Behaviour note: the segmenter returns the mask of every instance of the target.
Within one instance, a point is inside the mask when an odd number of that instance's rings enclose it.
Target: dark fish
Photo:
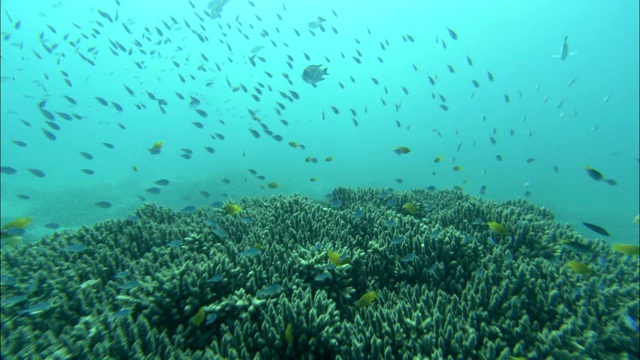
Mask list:
[[[41,114],[51,121],[55,120],[55,116],[50,112],[48,110],[44,109],[41,108],[40,110]]]
[[[93,158],[93,157],[90,153],[79,151],[81,152],[79,152],[81,156],[88,160],[92,160]]]
[[[115,146],[109,143],[103,142],[102,144],[109,149],[113,149],[114,147]]]
[[[170,184],[170,181],[166,179],[161,179],[154,182],[154,183],[161,186],[166,186]]]
[[[25,142],[17,140],[12,140],[13,143],[18,146],[22,147],[26,147],[28,145]]]
[[[200,129],[204,127],[204,124],[203,124],[199,122],[192,122],[192,123],[195,127],[200,128]]]
[[[603,228],[597,225],[589,223],[583,222],[583,225],[593,231],[601,235],[606,236],[610,236],[609,232]]]
[[[259,132],[255,130],[250,128],[249,130],[252,135],[256,138],[260,138],[260,134]]]
[[[54,222],[46,224],[45,223],[44,227],[50,229],[54,230],[60,228],[60,225],[56,223],[52,223]]]
[[[53,141],[57,140],[56,139],[56,136],[54,134],[43,128],[42,127],[42,131],[47,138]]]
[[[95,97],[95,98],[100,104],[104,106],[108,106],[109,105],[108,101],[100,97]]]
[[[110,203],[106,201],[102,201],[94,203],[97,206],[101,208],[110,208],[112,206],[111,203]]]
[[[90,169],[81,169],[82,172],[89,175],[93,175],[94,173],[94,171]]]
[[[56,123],[52,121],[47,121],[47,126],[48,124],[50,128],[51,127],[54,130],[59,131],[61,129],[59,125]]]
[[[161,191],[161,189],[156,187],[152,187],[145,189],[145,191],[151,194],[159,194]]]
[[[458,36],[455,31],[449,28],[447,28],[448,32],[450,36],[454,41],[458,39]]]
[[[487,71],[487,75],[490,82],[493,82],[494,81],[494,77],[492,73],[489,71]]]
[[[29,200],[30,198],[30,196],[25,194],[17,194],[19,195],[15,195],[19,198],[25,200]]]
[[[213,154],[215,151],[216,150],[211,147],[207,146],[206,145],[205,150],[206,150],[210,153]]]
[[[585,170],[590,177],[595,180],[598,181],[602,180],[604,177],[602,173],[595,169],[587,165],[586,167],[585,165]]]
[[[119,112],[122,112],[123,110],[122,106],[117,103],[116,103],[112,101],[111,102],[112,106]]]
[[[2,166],[0,169],[0,172],[6,174],[14,174],[18,171],[14,168],[6,166]]]
[[[195,110],[201,117],[205,118],[209,115],[203,110],[199,109],[195,109]]]
[[[43,171],[38,169],[32,168],[26,168],[35,176],[41,178],[45,177],[46,175]]]
[[[75,105],[77,104],[77,101],[74,99],[70,97],[65,95],[64,97],[70,104]]]

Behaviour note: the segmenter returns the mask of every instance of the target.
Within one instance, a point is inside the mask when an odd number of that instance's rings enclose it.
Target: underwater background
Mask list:
[[[3,341],[13,350],[19,342],[9,336],[14,330],[39,331],[31,314],[60,309],[60,319],[70,315],[55,305],[29,311],[26,291],[33,291],[29,273],[50,268],[43,259],[20,269],[18,259],[28,255],[61,262],[78,261],[106,238],[150,230],[149,249],[110,258],[113,274],[90,273],[104,286],[129,265],[116,266],[118,260],[139,261],[157,245],[169,259],[187,237],[200,231],[217,241],[228,239],[227,251],[244,272],[253,270],[243,262],[255,258],[246,248],[264,251],[262,269],[279,279],[277,295],[289,299],[327,263],[327,250],[350,254],[354,262],[345,265],[328,256],[338,270],[355,267],[366,251],[363,239],[422,237],[418,223],[394,217],[427,218],[432,211],[479,202],[476,215],[459,210],[434,216],[448,221],[454,239],[437,252],[466,245],[488,259],[503,259],[528,243],[532,252],[522,257],[547,261],[549,269],[560,266],[553,261],[560,236],[579,243],[595,241],[582,262],[626,268],[620,276],[637,296],[637,257],[613,255],[617,264],[593,260],[612,253],[605,245],[638,243],[639,172],[638,1],[509,2],[355,1],[296,2],[231,0],[197,1],[18,2],[2,1],[1,224],[23,243],[3,247]],[[267,269],[287,251],[296,253],[285,229],[262,237],[245,226],[264,226],[290,218],[301,228],[309,230],[307,250],[312,251],[314,268],[287,283],[282,272]],[[362,212],[386,225],[372,227],[370,235],[341,240],[314,234],[306,216],[317,217],[333,236],[354,228]],[[325,353],[293,346],[285,330],[291,318],[277,325],[282,346],[276,356],[340,356],[338,349]],[[351,306],[376,283],[373,279],[358,282],[351,272],[347,292],[334,298],[338,310]],[[638,299],[615,302],[629,304],[616,319],[630,344],[637,338]],[[546,221],[547,231],[513,230],[527,221],[494,208],[504,202]],[[189,319],[216,295],[206,294],[197,301],[186,295],[180,309],[185,329],[170,330],[187,337]],[[569,356],[549,350],[514,351],[511,345],[481,350],[496,356]],[[496,253],[466,238],[494,241],[491,232],[523,239]],[[117,321],[139,321],[153,316],[128,303],[118,307],[103,299],[92,299],[114,313],[124,306],[131,311]],[[427,254],[428,245],[414,246],[394,254],[408,263]],[[302,74],[313,64],[327,70],[322,80],[308,81]],[[367,312],[383,299],[396,302],[386,289],[375,299],[361,299]],[[447,355],[448,343],[422,347],[425,354]],[[429,224],[429,238],[446,237],[446,225]],[[164,267],[139,267],[136,282],[150,285],[141,278]],[[230,297],[247,278],[225,279]],[[31,297],[30,304],[43,304],[56,287]],[[411,281],[426,281],[434,273],[433,262],[415,268],[432,268]],[[483,225],[491,220],[508,227],[509,235]],[[176,348],[202,349],[206,335],[191,345],[173,344]],[[381,277],[398,266],[381,262],[377,274]],[[163,353],[169,346],[147,346],[143,354]],[[479,265],[475,262],[459,272],[467,280]],[[298,200],[308,215],[287,211]],[[258,281],[244,289],[254,292],[270,284]],[[203,270],[210,279],[224,261]],[[5,226],[18,218],[30,218],[24,226]],[[341,222],[326,215],[326,211],[344,212]],[[624,345],[616,352],[632,354],[638,347]],[[582,223],[597,224],[608,235],[595,231]],[[283,210],[279,217],[270,213],[270,204]],[[575,354],[601,357],[605,350]],[[266,250],[270,238],[282,249]],[[173,217],[183,228],[169,230]],[[224,323],[223,309],[216,308],[219,323]],[[94,241],[87,233],[106,231]],[[610,281],[591,278],[594,287]],[[8,304],[4,302],[9,296],[25,296]],[[105,349],[101,356],[117,356]],[[480,355],[462,351],[459,356]]]

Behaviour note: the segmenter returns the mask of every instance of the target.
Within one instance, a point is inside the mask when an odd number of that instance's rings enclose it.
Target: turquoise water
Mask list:
[[[580,223],[596,223],[610,231],[610,242],[636,243],[639,225],[632,221],[638,212],[638,3],[633,1],[606,2],[457,2],[453,5],[418,1],[384,2],[269,2],[230,0],[217,20],[204,17],[208,1],[167,1],[123,2],[119,5],[109,0],[98,7],[82,1],[38,2],[38,6],[20,1],[2,2],[2,166],[18,170],[15,174],[1,173],[2,224],[19,217],[33,217],[25,236],[34,239],[54,231],[43,225],[56,222],[64,230],[110,218],[124,218],[145,201],[180,209],[248,196],[298,193],[321,199],[336,186],[406,189],[463,187],[463,192],[497,201],[522,198],[553,210],[559,222],[571,224],[586,237],[599,237]],[[329,75],[314,88],[300,78],[305,67],[316,63],[328,68]],[[590,178],[583,168],[587,164],[618,183],[614,186]],[[61,130],[52,130],[38,106],[44,99]],[[557,58],[566,35],[572,55],[564,60]],[[189,106],[190,95],[208,115],[205,119]],[[325,18],[324,32],[307,24],[319,16]],[[160,154],[152,155],[147,149],[160,140],[165,142]],[[167,101],[165,115],[147,92]],[[120,104],[124,111],[100,104],[95,97]],[[280,143],[263,132],[261,124],[284,139]],[[299,100],[288,101],[278,93],[299,93]],[[261,46],[253,67],[249,59],[255,46]],[[394,148],[408,146],[410,154],[396,155]],[[40,169],[47,176],[35,177],[27,168]],[[81,119],[66,120],[58,113],[79,115]],[[56,135],[54,142],[43,135],[42,128]],[[190,159],[182,158],[183,148],[194,151]],[[154,185],[158,179],[169,179],[169,186]],[[108,209],[94,205],[103,200],[113,205]],[[289,140],[305,145],[304,149],[288,146]],[[112,16],[113,24],[99,14],[98,9]],[[152,187],[163,188],[158,195],[144,190]],[[184,23],[208,39],[203,42]],[[256,140],[248,129],[257,130],[261,136]],[[127,52],[116,49],[110,40],[123,46]],[[277,115],[278,101],[287,108]],[[252,119],[247,109],[254,110],[259,121]],[[447,29],[454,30],[459,39],[453,40]],[[318,163],[304,161],[308,156],[318,158]],[[79,152],[92,154],[92,161],[81,156]],[[248,92],[232,91],[243,84]],[[247,172],[253,168],[264,181]],[[251,97],[259,88],[259,103]],[[449,110],[441,110],[443,95]],[[129,96],[123,84],[136,93]],[[69,87],[61,71],[68,73]],[[210,137],[221,133],[225,140]],[[487,70],[496,80],[488,81]],[[281,187],[267,187],[277,181]],[[91,66],[80,54],[96,64]],[[74,98],[74,106],[64,96]]]

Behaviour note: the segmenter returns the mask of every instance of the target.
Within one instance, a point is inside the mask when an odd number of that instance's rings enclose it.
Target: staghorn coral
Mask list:
[[[138,208],[135,219],[105,221],[93,226],[57,233],[36,243],[2,248],[2,275],[15,280],[2,284],[2,356],[9,358],[52,357],[63,358],[248,358],[448,358],[509,359],[512,355],[533,358],[615,358],[638,353],[638,333],[625,322],[628,315],[638,318],[638,261],[611,251],[603,241],[584,239],[567,226],[555,223],[551,212],[520,200],[497,204],[452,191],[405,191],[337,188],[331,196],[342,204],[337,208],[298,195],[243,199],[237,203],[243,208],[242,214],[227,215],[209,208],[183,213],[148,204]],[[559,238],[586,243],[601,259],[568,252],[557,253]],[[589,277],[573,273],[564,265],[568,259],[588,263],[595,274]],[[328,269],[327,249],[352,257],[350,264]],[[216,314],[215,320],[197,326],[188,321],[201,307],[207,315]],[[373,303],[360,309],[354,305],[359,296],[374,289],[378,296]],[[496,234],[478,219],[500,223],[510,231],[508,236]],[[239,253],[254,246],[260,249],[258,256],[245,257]],[[258,297],[259,290],[278,284],[276,293]],[[401,206],[409,201],[419,209],[411,216]],[[48,308],[31,312],[29,307],[47,301]],[[82,251],[66,251],[67,245],[84,244]],[[290,343],[283,335],[289,323],[293,339]],[[317,282],[314,275],[329,272],[331,277]],[[417,255],[412,261],[401,261],[407,254]],[[405,239],[395,244],[390,241],[398,237]],[[363,210],[362,216],[353,216],[356,210]],[[25,300],[9,301],[20,295]]]

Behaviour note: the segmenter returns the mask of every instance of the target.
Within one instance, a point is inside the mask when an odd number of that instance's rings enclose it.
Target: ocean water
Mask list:
[[[1,165],[17,170],[15,174],[1,173],[1,224],[19,217],[33,217],[25,237],[33,239],[57,231],[43,225],[55,223],[68,230],[110,218],[124,218],[146,201],[178,209],[255,195],[301,194],[320,199],[337,186],[405,189],[434,187],[441,190],[458,186],[466,193],[496,201],[523,198],[554,211],[559,222],[569,224],[586,237],[600,237],[580,224],[595,223],[610,231],[612,243],[637,243],[639,225],[632,220],[638,213],[638,1],[491,2],[353,1],[298,2],[229,0],[218,19],[205,16],[209,1],[110,1],[100,2],[68,1],[30,3],[10,0],[2,2]],[[308,65],[326,66],[328,75],[314,87],[301,78]],[[618,185],[592,180],[583,167],[594,167]],[[190,106],[190,97],[198,98],[204,118]],[[148,151],[156,141],[165,141],[159,155]],[[565,39],[571,56],[558,58]],[[149,94],[166,101],[165,114]],[[399,155],[393,150],[405,145],[411,152]],[[318,17],[325,19],[321,27],[309,28]],[[169,179],[169,186],[156,186],[155,180]],[[28,168],[44,171],[45,177],[34,176]],[[56,135],[54,141],[44,136],[42,128]],[[48,110],[56,119],[48,120],[40,109]],[[158,195],[144,190],[153,187],[162,188]],[[183,158],[184,148],[193,152],[190,159]],[[276,142],[264,129],[283,138]],[[100,104],[95,97],[109,101],[108,107]],[[55,131],[46,121],[52,121],[61,128]],[[94,205],[105,200],[111,208]],[[79,152],[92,154],[90,161]]]

